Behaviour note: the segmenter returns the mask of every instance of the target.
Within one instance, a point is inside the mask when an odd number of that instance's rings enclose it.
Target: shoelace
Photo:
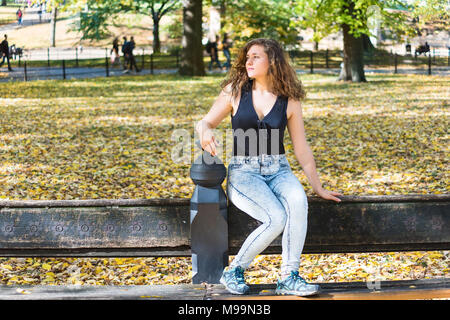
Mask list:
[[[235,270],[235,276],[239,284],[241,284],[245,283],[244,276],[244,270],[238,267]]]
[[[298,271],[291,271],[291,277],[292,277],[294,281],[299,281],[305,284],[307,284],[307,282],[300,276],[299,275]]]

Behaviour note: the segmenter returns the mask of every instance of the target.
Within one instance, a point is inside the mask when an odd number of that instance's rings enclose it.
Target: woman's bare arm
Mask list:
[[[233,111],[231,93],[231,85],[229,84],[222,90],[216,100],[207,114],[197,123],[196,128],[200,138],[200,143],[203,149],[207,151],[214,156],[216,155],[216,148],[217,142],[214,136],[213,137],[212,129],[216,128],[225,117]]]
[[[287,114],[288,120],[287,126],[292,141],[295,155],[303,169],[314,192],[327,199],[337,201],[341,200],[334,195],[342,195],[341,193],[327,190],[323,188],[317,173],[315,161],[311,150],[308,143],[307,144],[301,105],[300,101],[293,100],[289,99]]]

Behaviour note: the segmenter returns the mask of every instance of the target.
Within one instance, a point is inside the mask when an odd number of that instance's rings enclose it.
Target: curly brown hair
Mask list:
[[[263,47],[269,61],[268,77],[272,86],[273,94],[297,100],[304,100],[307,96],[301,81],[298,77],[294,69],[289,63],[288,57],[280,45],[276,40],[263,38],[257,38],[246,43],[239,51],[237,58],[233,64],[227,77],[221,84],[222,89],[231,83],[231,95],[235,100],[239,93],[244,86],[249,84],[249,79],[246,68],[246,54],[253,45],[259,45]]]

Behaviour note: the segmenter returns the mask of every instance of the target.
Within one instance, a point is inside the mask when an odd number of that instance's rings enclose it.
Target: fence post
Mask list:
[[[313,52],[311,49],[310,54],[310,72],[312,75],[313,71]]]
[[[429,52],[428,57],[428,75],[431,75],[431,52]]]
[[[190,202],[190,217],[191,225],[190,230],[191,236],[192,270],[193,274],[192,283],[197,284],[204,282],[218,284],[223,271],[228,264],[228,231],[227,198],[221,184],[224,180],[226,176],[226,168],[219,158],[211,156],[207,151],[202,151],[202,153],[194,162],[190,170],[190,176],[192,180],[196,185],[193,195]]]
[[[48,67],[50,67],[50,55],[49,48],[47,48],[48,63]]]
[[[109,68],[108,57],[105,57],[105,65],[106,73],[106,77],[109,77]]]
[[[63,78],[65,81],[66,77],[66,73],[65,64],[65,60],[62,60],[63,75]]]
[[[328,70],[329,66],[329,51],[327,47],[326,52],[326,67]]]
[[[27,78],[27,63],[25,59],[24,64],[24,79],[25,81],[29,80]]]
[[[78,47],[75,48],[76,52],[76,67],[79,67],[78,54]]]
[[[394,74],[397,74],[397,53],[395,53],[394,56]]]
[[[154,73],[153,68],[153,53],[151,53],[150,56],[150,62],[151,74],[153,74]]]
[[[179,68],[179,51],[177,48],[176,53],[176,68]]]
[[[146,49],[142,48],[142,61],[141,70],[145,69],[144,68],[145,54],[144,50]]]

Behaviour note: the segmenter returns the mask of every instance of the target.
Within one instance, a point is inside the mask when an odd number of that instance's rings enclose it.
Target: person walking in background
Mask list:
[[[124,71],[122,72],[126,73],[129,72],[128,68],[129,58],[128,49],[129,45],[126,36],[123,37],[123,42],[121,50],[122,50],[123,56],[124,57],[123,66]]]
[[[2,57],[2,61],[0,64],[0,68],[4,63],[6,58],[8,66],[8,71],[13,71],[10,64],[10,54],[9,45],[7,40],[7,36],[5,33],[4,38],[4,39],[0,44],[0,54]]]
[[[210,56],[209,71],[212,71],[214,64],[215,63],[217,67],[222,71],[222,67],[218,58],[218,50],[217,41],[219,40],[219,36],[212,35],[209,40],[206,46],[206,49]]]
[[[39,23],[43,22],[42,21],[42,4],[39,4],[38,14],[39,18]]]
[[[117,65],[120,63],[119,50],[119,41],[117,37],[115,37],[113,41],[113,45],[111,50],[110,52],[111,58],[111,62],[113,65]]]
[[[222,50],[227,60],[226,61],[224,65],[227,71],[228,70],[229,70],[231,66],[231,57],[229,49],[231,48],[232,44],[231,40],[228,38],[228,34],[226,33],[223,34],[222,45]]]
[[[134,68],[135,72],[140,72],[136,64],[135,58],[133,52],[135,45],[134,37],[132,36],[131,36],[129,44],[129,57],[130,61],[129,66],[129,70],[133,70],[133,66]]]
[[[18,25],[22,25],[22,23],[23,13],[21,9],[19,8],[16,13],[17,18],[18,22]]]

